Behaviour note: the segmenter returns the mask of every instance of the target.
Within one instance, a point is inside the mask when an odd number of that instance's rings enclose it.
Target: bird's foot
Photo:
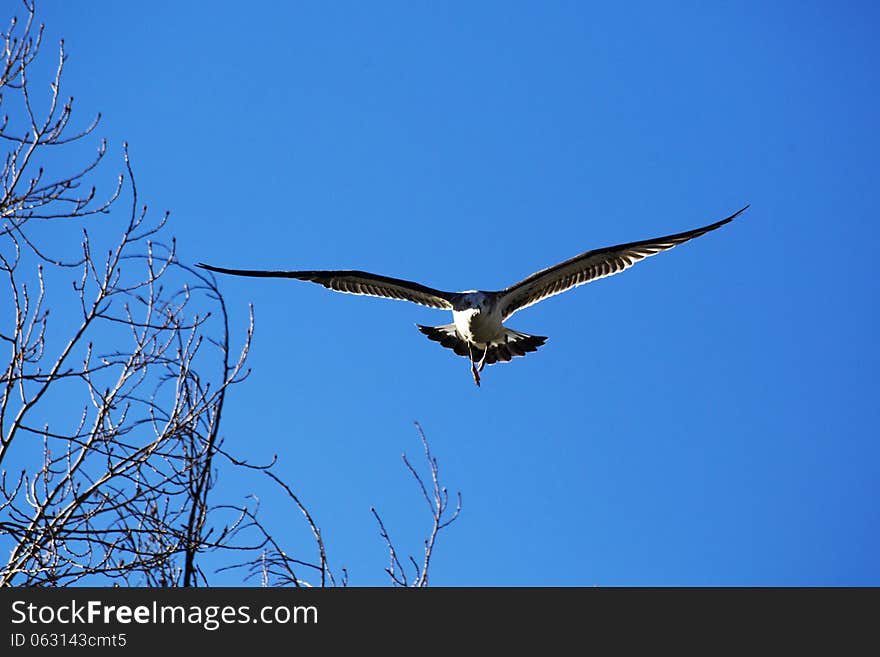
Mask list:
[[[468,350],[469,358],[471,366],[471,372],[474,379],[475,384],[480,388],[480,371],[482,367],[478,370],[474,358],[472,344],[468,341]],[[484,356],[485,359],[485,353]]]
[[[477,387],[480,387],[481,379],[480,374],[480,370],[477,368],[475,363],[471,360],[471,372],[475,383]]]

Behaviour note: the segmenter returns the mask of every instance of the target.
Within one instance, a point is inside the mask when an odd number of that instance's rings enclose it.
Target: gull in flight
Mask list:
[[[500,362],[509,362],[514,357],[535,351],[546,342],[546,337],[525,334],[507,327],[502,323],[517,312],[550,297],[595,280],[622,272],[637,262],[717,229],[730,222],[747,209],[748,205],[726,218],[697,229],[657,238],[591,250],[535,273],[501,291],[482,291],[446,292],[409,281],[356,270],[311,270],[295,271],[230,269],[199,263],[199,267],[215,272],[240,276],[292,278],[317,283],[337,292],[404,300],[434,308],[453,311],[453,323],[437,326],[416,326],[430,339],[468,359],[475,384],[480,385],[480,374],[485,366]]]

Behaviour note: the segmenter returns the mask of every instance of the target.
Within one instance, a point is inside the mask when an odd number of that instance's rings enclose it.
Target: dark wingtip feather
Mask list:
[[[737,211],[726,218],[718,222],[714,226],[719,226],[723,225],[732,221],[740,215],[750,208],[750,204],[746,204],[746,205]]]

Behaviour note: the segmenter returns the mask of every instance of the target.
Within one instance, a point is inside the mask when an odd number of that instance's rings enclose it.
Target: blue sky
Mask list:
[[[262,3],[92,2],[87,13],[78,3],[44,0],[39,5],[51,45],[63,35],[69,55],[66,84],[84,118],[98,110],[114,157],[104,168],[108,187],[128,140],[141,196],[156,208],[170,208],[181,260],[235,267],[365,269],[449,290],[499,288],[583,250],[690,229],[724,217],[749,202],[753,207],[730,226],[632,268],[521,312],[509,321],[514,329],[551,337],[536,354],[485,370],[480,390],[471,382],[467,362],[419,335],[413,324],[447,324],[449,315],[410,304],[336,294],[301,282],[227,278],[220,281],[240,333],[252,301],[257,315],[250,379],[230,396],[223,432],[229,449],[256,462],[279,454],[279,472],[307,503],[324,533],[333,566],[348,568],[352,584],[385,584],[385,551],[368,508],[375,504],[403,549],[417,554],[429,520],[398,455],[420,453],[414,419],[423,424],[448,487],[463,492],[463,516],[440,540],[431,576],[435,585],[880,585],[880,445],[878,441],[878,278],[870,261],[880,234],[877,227],[878,10],[872,3],[543,3]],[[262,489],[266,519],[293,552],[310,550],[297,511]],[[217,495],[236,501],[260,484],[232,472],[222,475]]]

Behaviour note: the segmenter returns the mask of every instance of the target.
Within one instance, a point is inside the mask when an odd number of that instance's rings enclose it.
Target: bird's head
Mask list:
[[[463,300],[468,308],[478,309],[481,312],[487,312],[490,310],[491,300],[485,293],[477,291],[469,291],[463,294]]]

